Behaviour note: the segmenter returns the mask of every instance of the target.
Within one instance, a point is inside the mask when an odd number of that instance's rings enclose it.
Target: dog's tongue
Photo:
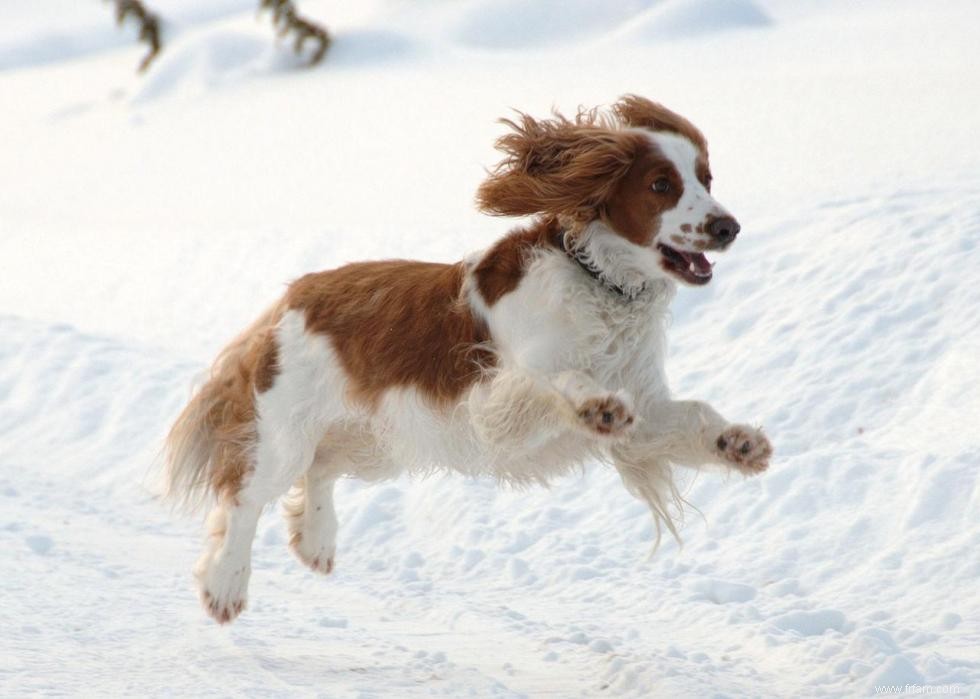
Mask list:
[[[712,266],[710,262],[703,253],[697,253],[679,252],[684,260],[689,264],[692,271],[699,276],[706,276],[711,274]]]

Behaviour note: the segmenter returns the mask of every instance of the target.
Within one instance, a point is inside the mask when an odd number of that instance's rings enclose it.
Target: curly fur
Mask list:
[[[556,112],[553,119],[539,120],[520,112],[517,121],[506,119],[502,120],[512,131],[496,140],[496,148],[506,155],[477,191],[477,205],[482,211],[494,215],[516,216],[538,214],[566,217],[574,221],[583,222],[596,218],[618,183],[627,173],[642,142],[636,134],[612,129],[609,119],[595,110],[581,111],[573,121]]]
[[[686,137],[704,153],[707,147],[704,135],[686,119],[657,103],[636,95],[626,95],[605,111],[597,109],[581,109],[572,120],[555,111],[551,119],[536,119],[519,111],[517,120],[501,119],[511,132],[500,137],[494,146],[506,156],[491,171],[477,193],[477,205],[482,211],[494,215],[519,216],[538,214],[563,217],[573,225],[600,218],[609,199],[634,162],[638,149],[644,147],[645,141],[627,129],[638,128],[675,133]]]
[[[234,498],[252,467],[252,451],[256,442],[254,394],[269,387],[276,369],[276,351],[274,329],[285,307],[280,301],[265,312],[219,354],[212,366],[207,381],[201,386],[175,421],[165,442],[165,497],[182,510],[195,511],[214,497]]]

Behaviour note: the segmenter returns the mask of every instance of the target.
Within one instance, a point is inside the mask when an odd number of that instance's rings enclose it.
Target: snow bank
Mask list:
[[[765,27],[771,23],[770,17],[751,0],[664,0],[628,24],[620,34],[621,37],[639,41],[660,41],[694,37],[717,32],[749,28]]]
[[[972,72],[977,8],[955,1],[921,14],[916,3],[657,2],[544,4],[303,2],[338,34],[334,53],[316,71],[296,70],[250,2],[175,2],[157,9],[171,19],[168,47],[143,81],[131,75],[141,50],[111,28],[109,7],[63,2],[52,15],[18,5],[0,9],[0,84],[7,101],[0,123],[0,470],[1,684],[4,694],[432,696],[874,696],[881,685],[955,685],[976,696],[980,680],[980,515],[977,352],[980,347],[980,162],[973,144],[980,122]],[[536,113],[607,101],[628,90],[650,95],[692,116],[711,139],[716,195],[739,215],[744,232],[706,289],[684,290],[675,304],[668,371],[678,395],[706,398],[731,416],[765,424],[778,450],[771,472],[754,481],[688,474],[687,497],[704,515],[689,512],[684,549],[669,541],[648,561],[653,536],[648,514],[608,470],[594,467],[547,490],[514,491],[456,478],[338,487],[339,568],[326,580],[291,560],[278,513],[259,522],[250,609],[232,629],[216,628],[199,612],[188,575],[199,545],[200,524],[170,516],[151,496],[152,476],[161,438],[215,351],[298,274],[355,259],[403,256],[452,261],[500,236],[508,223],[475,215],[471,202],[508,105]]]

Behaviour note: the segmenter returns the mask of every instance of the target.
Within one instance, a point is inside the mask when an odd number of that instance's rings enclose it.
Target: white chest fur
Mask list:
[[[491,308],[484,310],[501,364],[504,368],[516,368],[542,375],[551,375],[570,370],[586,372],[608,390],[624,390],[630,393],[641,410],[644,402],[668,399],[669,392],[664,371],[669,304],[675,293],[674,284],[664,280],[651,281],[643,292],[632,299],[626,299],[604,287],[561,253],[553,251],[541,251],[529,266],[525,277],[514,292],[503,297]]]

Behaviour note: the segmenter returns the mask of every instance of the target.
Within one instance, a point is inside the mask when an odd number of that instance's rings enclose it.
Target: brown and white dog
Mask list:
[[[217,358],[209,378],[175,422],[167,441],[168,493],[189,506],[213,500],[207,546],[195,569],[205,610],[221,623],[235,618],[245,607],[252,543],[261,509],[289,491],[286,504],[291,549],[310,568],[328,574],[334,566],[337,526],[332,489],[337,478],[386,479],[407,471],[447,469],[518,484],[545,483],[591,460],[608,461],[619,471],[627,488],[650,505],[659,532],[663,524],[676,536],[670,510],[682,505],[672,477],[673,464],[695,467],[719,464],[749,475],[766,469],[772,448],[759,429],[729,422],[704,402],[671,400],[665,373],[665,320],[677,282],[698,286],[710,282],[713,270],[703,251],[728,248],[740,226],[710,194],[711,179],[705,138],[688,120],[646,99],[627,95],[606,112],[594,110],[539,121],[523,114],[496,144],[506,156],[478,190],[478,207],[490,214],[537,217],[487,249],[453,265],[397,260],[359,263],[302,277]]]

